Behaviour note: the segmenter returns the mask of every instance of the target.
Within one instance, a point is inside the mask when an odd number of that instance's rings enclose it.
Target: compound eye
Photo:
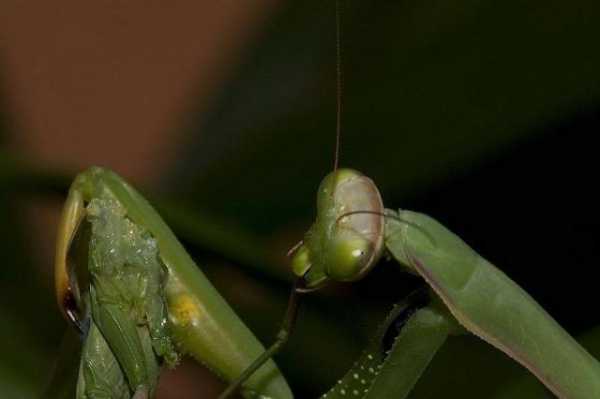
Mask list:
[[[350,238],[338,237],[332,244],[327,262],[327,272],[328,276],[335,280],[342,281],[351,281],[360,278],[368,267],[373,254],[373,248],[369,241],[358,237]]]

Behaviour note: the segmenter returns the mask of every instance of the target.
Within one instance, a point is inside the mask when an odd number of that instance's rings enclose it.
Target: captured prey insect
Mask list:
[[[55,264],[55,284],[59,306],[64,314],[82,333],[85,341],[80,364],[77,391],[77,398],[131,398],[140,399],[153,397],[162,365],[175,366],[180,354],[189,354],[227,381],[235,380],[265,349],[206,278],[159,215],[137,191],[116,174],[105,169],[94,167],[78,175],[70,188],[59,227]],[[294,397],[274,361],[270,360],[242,384],[242,393],[247,399],[255,397],[281,399]]]

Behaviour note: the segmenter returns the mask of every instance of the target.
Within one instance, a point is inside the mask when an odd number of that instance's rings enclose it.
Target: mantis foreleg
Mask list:
[[[77,177],[72,185],[63,212],[59,233],[55,271],[57,296],[64,313],[82,332],[86,333],[83,296],[88,291],[92,322],[106,339],[107,347],[115,356],[126,376],[130,392],[135,398],[152,397],[161,364],[173,364],[177,357],[175,351],[191,355],[227,381],[233,381],[265,350],[199,269],[158,214],[140,194],[116,174],[102,168],[92,168]],[[242,393],[246,398],[260,397],[278,399],[292,398],[292,394],[285,380],[273,362],[269,360],[242,383]],[[73,243],[84,241],[89,246],[83,261],[71,255]],[[79,239],[78,233],[91,230],[90,236]],[[83,278],[82,269],[87,269],[88,279]],[[78,288],[79,280],[83,281],[81,294]],[[94,383],[90,383],[81,382],[87,389]]]
[[[528,369],[561,399],[590,399],[600,397],[600,364],[552,318],[523,290],[503,273],[475,252],[457,236],[433,219],[425,215],[409,211],[402,210],[398,212],[388,211],[390,216],[386,221],[386,247],[398,261],[419,273],[442,300],[454,317],[469,331],[501,350]]]

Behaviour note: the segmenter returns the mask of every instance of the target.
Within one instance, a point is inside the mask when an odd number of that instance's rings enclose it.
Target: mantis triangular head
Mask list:
[[[325,284],[328,280],[341,281],[352,281],[360,279],[375,265],[383,252],[384,244],[384,209],[382,199],[373,181],[359,172],[351,169],[337,169],[325,177],[319,187],[317,197],[317,219],[306,234],[302,243],[292,255],[292,271],[299,277],[303,277],[307,289],[314,288]]]

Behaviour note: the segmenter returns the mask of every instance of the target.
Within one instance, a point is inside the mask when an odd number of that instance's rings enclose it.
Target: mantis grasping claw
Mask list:
[[[235,380],[265,349],[205,277],[157,213],[139,193],[113,172],[100,168],[92,168],[77,176],[70,189],[59,227],[55,268],[56,293],[60,307],[64,314],[85,336],[78,383],[78,398],[130,398],[141,399],[153,396],[161,364],[174,365],[180,352],[191,355],[227,381]],[[288,385],[272,360],[268,360],[259,370],[244,382],[241,393],[248,398],[293,398]]]

